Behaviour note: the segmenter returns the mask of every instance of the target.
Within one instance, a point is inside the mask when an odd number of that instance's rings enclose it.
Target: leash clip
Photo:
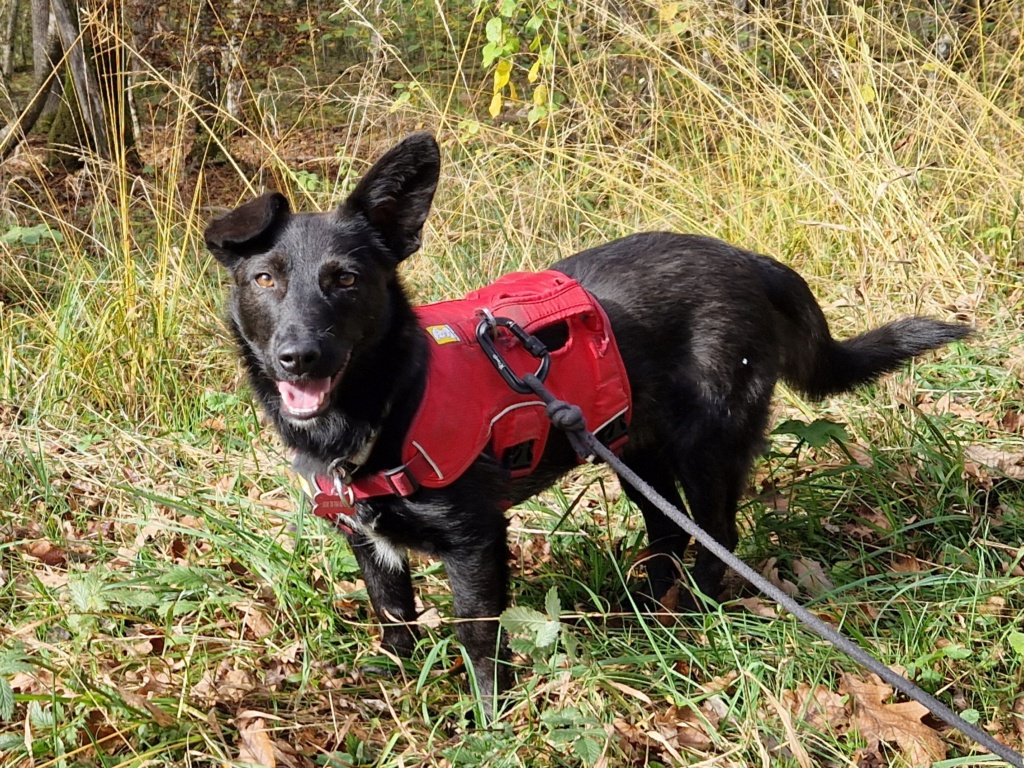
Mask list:
[[[546,346],[535,336],[528,333],[512,319],[503,317],[494,317],[489,310],[485,309],[481,311],[484,316],[476,328],[476,339],[492,364],[508,385],[515,391],[521,394],[530,394],[535,390],[525,383],[511,368],[496,347],[494,340],[498,327],[504,327],[516,338],[533,357],[540,360],[539,367],[533,375],[542,382],[546,379],[550,366],[550,354]]]
[[[333,475],[333,483],[335,494],[345,502],[349,507],[354,507],[356,499],[353,488],[350,484],[346,482],[338,475]]]
[[[354,506],[355,502],[355,495],[351,484],[352,478],[352,472],[350,463],[344,459],[339,458],[332,461],[328,468],[328,473],[333,483],[333,488],[336,496],[340,498],[350,506]]]

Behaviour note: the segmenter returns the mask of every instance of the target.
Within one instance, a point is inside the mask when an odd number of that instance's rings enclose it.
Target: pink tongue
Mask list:
[[[282,403],[286,411],[300,414],[314,412],[320,408],[331,387],[331,377],[316,380],[289,381],[278,381],[277,386],[282,399]]]

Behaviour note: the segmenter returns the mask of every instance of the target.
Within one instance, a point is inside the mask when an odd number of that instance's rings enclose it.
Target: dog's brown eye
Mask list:
[[[264,288],[271,288],[275,287],[275,282],[272,276],[267,273],[261,273],[255,276],[255,280],[256,284]]]
[[[356,274],[349,272],[340,272],[336,279],[336,284],[340,287],[345,288],[349,288],[355,285],[356,281]]]

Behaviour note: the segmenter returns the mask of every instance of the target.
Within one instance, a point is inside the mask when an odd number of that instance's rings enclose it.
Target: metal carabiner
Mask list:
[[[543,382],[547,377],[550,366],[550,354],[543,342],[527,332],[510,318],[494,317],[490,312],[485,310],[484,317],[476,328],[476,338],[492,364],[505,381],[513,390],[522,394],[534,392],[510,367],[496,347],[492,334],[499,327],[504,327],[523,344],[524,348],[535,358],[540,359],[540,364],[535,374],[536,378]]]

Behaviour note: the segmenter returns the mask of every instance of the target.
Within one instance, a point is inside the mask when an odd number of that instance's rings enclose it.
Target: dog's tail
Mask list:
[[[833,338],[824,315],[804,280],[792,270],[773,260],[765,259],[760,271],[767,291],[780,316],[784,318],[782,376],[791,385],[814,399],[845,391],[895,369],[914,356],[969,335],[972,329],[966,325],[950,323],[923,317],[909,317],[892,322],[841,342]]]

